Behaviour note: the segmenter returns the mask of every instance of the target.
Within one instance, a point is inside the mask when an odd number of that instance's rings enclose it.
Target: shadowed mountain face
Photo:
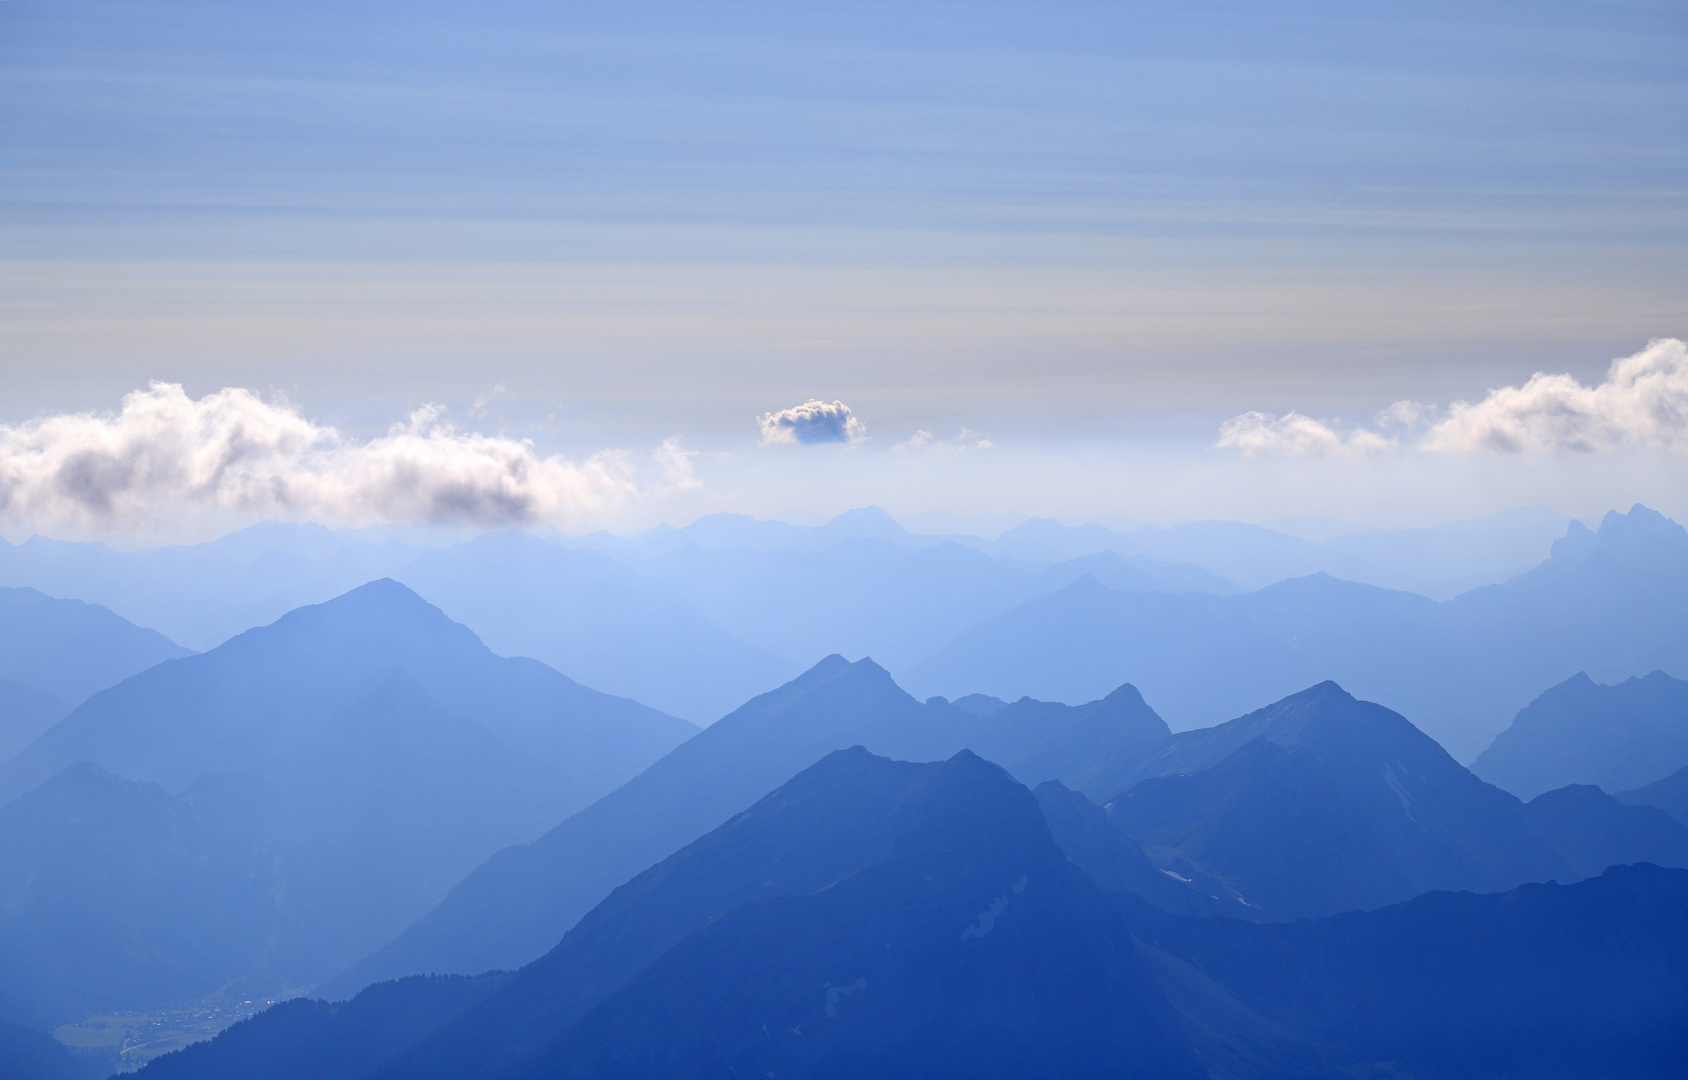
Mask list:
[[[1239,597],[1118,593],[1089,578],[982,622],[924,661],[898,671],[919,693],[971,693],[1079,700],[1127,681],[1139,687],[1176,728],[1208,723],[1324,679],[1335,679],[1365,697],[1406,712],[1461,760],[1473,759],[1539,690],[1583,669],[1598,679],[1618,680],[1657,669],[1688,672],[1688,534],[1678,525],[1639,505],[1627,514],[1609,513],[1597,534],[1575,524],[1543,565],[1510,581],[1441,602],[1319,575],[1285,581]]]
[[[1632,678],[1612,686],[1600,686],[1582,672],[1534,699],[1472,764],[1473,772],[1525,799],[1570,784],[1591,784],[1610,792],[1640,788],[1688,764],[1688,683],[1655,671],[1643,678]]]
[[[532,660],[497,658],[473,634],[397,583],[379,580],[325,604],[300,609],[269,626],[247,632],[207,653],[160,665],[97,695],[81,705],[0,770],[0,800],[14,797],[77,760],[90,760],[132,778],[153,781],[173,791],[203,775],[257,768],[293,747],[391,670],[405,671],[440,707],[493,733],[506,745],[553,771],[558,796],[553,810],[558,816],[611,788],[692,733],[693,726],[625,699],[599,694]]]
[[[373,981],[427,971],[469,972],[518,966],[547,951],[576,920],[620,883],[703,834],[831,751],[859,744],[876,753],[912,760],[941,760],[966,747],[1041,781],[1049,768],[1084,760],[1073,751],[1085,741],[1100,761],[1152,741],[1165,728],[1128,688],[1106,700],[1075,708],[1024,703],[986,716],[938,700],[922,704],[906,694],[875,663],[830,657],[793,682],[753,700],[664,757],[638,777],[533,843],[501,852],[461,882],[443,903],[389,945],[324,990],[345,997]]]
[[[1619,793],[1616,797],[1621,801],[1630,804],[1648,805],[1664,809],[1683,825],[1688,825],[1688,765],[1676,772],[1654,783],[1633,791]]]
[[[17,681],[66,703],[77,703],[94,693],[164,661],[189,655],[188,651],[157,632],[139,627],[101,607],[76,600],[57,600],[30,588],[0,588],[0,678]]]
[[[1119,781],[1132,785],[1106,802],[1109,816],[1162,864],[1186,877],[1212,875],[1247,903],[1275,918],[1295,918],[1384,906],[1438,887],[1486,892],[1571,875],[1571,867],[1533,832],[1517,799],[1471,775],[1405,718],[1373,703],[1359,701],[1327,682],[1222,726],[1175,735]]]
[[[1576,885],[1532,884],[1494,895],[1435,892],[1386,909],[1285,924],[1251,925],[1232,920],[1174,918],[1127,898],[1132,923],[1142,938],[1228,990],[1238,1002],[1324,1046],[1338,1064],[1391,1063],[1376,1074],[1477,1078],[1679,1077],[1688,1053],[1688,872],[1639,865],[1615,868]]]

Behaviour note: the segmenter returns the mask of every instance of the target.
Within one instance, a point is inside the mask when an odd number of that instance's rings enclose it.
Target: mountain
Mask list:
[[[1570,866],[1533,831],[1517,799],[1473,776],[1405,718],[1327,682],[1218,727],[1175,735],[1116,782],[1125,788],[1105,803],[1109,816],[1162,866],[1183,876],[1212,875],[1243,900],[1274,919],[1315,917],[1345,910],[1377,908],[1438,888],[1492,892],[1525,882],[1569,877]]]
[[[600,552],[518,533],[499,533],[425,553],[406,566],[398,578],[457,620],[474,627],[491,648],[501,654],[532,656],[601,690],[630,697],[702,724],[713,721],[762,690],[792,678],[801,665],[734,638],[669,589]]]
[[[0,763],[4,763],[20,751],[66,714],[71,706],[55,696],[22,683],[7,679],[0,679]]]
[[[1524,806],[1526,821],[1543,842],[1564,856],[1581,877],[1596,876],[1611,866],[1644,863],[1688,869],[1688,828],[1658,807],[1646,805],[1629,805],[1590,785],[1572,785],[1539,795]]]
[[[1525,799],[1570,784],[1592,784],[1611,792],[1640,788],[1688,764],[1688,683],[1656,670],[1643,678],[1633,677],[1615,685],[1601,686],[1581,672],[1534,699],[1472,764],[1473,772]]]
[[[1176,729],[1206,725],[1315,682],[1330,679],[1412,716],[1461,761],[1474,759],[1540,690],[1583,670],[1596,680],[1617,681],[1658,669],[1688,671],[1688,532],[1644,506],[1608,515],[1595,533],[1574,522],[1543,564],[1502,584],[1486,586],[1442,602],[1317,574],[1293,579],[1235,597],[1114,592],[1092,577],[987,618],[919,662],[896,670],[920,694],[984,693],[1011,700],[1024,694],[1048,700],[1084,700],[1126,681],[1139,687]]]
[[[519,966],[546,952],[586,912],[631,876],[701,836],[831,751],[861,745],[876,753],[909,760],[941,760],[966,747],[1016,769],[1022,764],[1040,781],[1050,765],[1071,762],[1069,738],[1078,731],[1101,758],[1141,744],[1159,722],[1132,690],[1084,707],[1023,705],[988,717],[936,700],[922,704],[908,695],[877,664],[831,656],[781,688],[754,699],[656,762],[643,773],[530,844],[501,851],[463,880],[437,907],[391,943],[324,988],[324,993],[342,997],[381,979],[432,971],[466,973]]]
[[[213,1038],[153,1060],[142,1071],[148,1080],[193,1080],[238,1076],[245,1080],[361,1080],[373,1068],[488,995],[504,981],[505,975],[481,976],[419,976],[370,987],[348,1002],[336,1004],[305,998],[292,999],[224,1030]]]
[[[161,664],[89,698],[0,770],[0,801],[15,797],[76,761],[92,761],[132,779],[153,781],[173,791],[202,776],[259,768],[307,736],[391,670],[404,670],[447,712],[484,727],[511,749],[528,756],[553,776],[553,821],[615,786],[694,732],[692,725],[633,702],[591,691],[534,660],[496,657],[473,633],[395,582],[382,579],[329,602],[296,610],[269,626],[247,631],[209,652]]]
[[[966,751],[932,765],[892,762],[857,749],[830,755],[719,828],[620,887],[539,961],[372,1073],[371,1078],[728,1075],[1095,1075],[1207,1076],[1209,1061],[1246,1056],[1258,1066],[1249,1075],[1326,1075],[1309,1048],[1264,1024],[1224,1032],[1183,1014],[1145,968],[1117,908],[1053,843],[1037,800],[995,766]],[[241,1075],[242,1060],[221,1061],[223,1075]]]
[[[1540,1077],[1611,1077],[1675,1079],[1688,1059],[1688,871],[1641,865],[1609,868],[1602,876],[1570,885],[1530,884],[1492,895],[1435,892],[1380,910],[1291,923],[1256,925],[1233,920],[1176,918],[1126,898],[1130,921],[1141,939],[1170,959],[1168,967],[1218,983],[1245,1007],[1321,1046],[1348,1075],[1440,1077],[1449,1080],[1533,1080]]]
[[[1637,790],[1620,793],[1616,796],[1621,802],[1654,806],[1665,810],[1681,823],[1688,824],[1688,765],[1669,776]]]
[[[91,694],[167,660],[187,656],[190,652],[153,630],[138,627],[99,605],[52,598],[31,588],[0,588],[0,678],[18,682],[68,703],[80,702]]]
[[[85,762],[71,767],[0,811],[0,1015],[49,1028],[100,1013],[195,999],[265,970],[264,958],[278,937],[292,937],[296,926],[281,905],[286,867],[186,799],[173,796],[152,784],[127,781]],[[235,992],[254,988],[246,983],[230,988]]]

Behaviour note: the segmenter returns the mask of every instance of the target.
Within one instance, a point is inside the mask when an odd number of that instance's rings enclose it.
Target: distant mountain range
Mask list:
[[[479,982],[415,978],[373,987],[335,1009],[304,1001],[277,1007],[203,1044],[150,1064],[142,1080],[301,1076],[477,1080],[536,1077],[867,1076],[1317,1078],[1360,1075],[1676,1077],[1688,1039],[1688,871],[1626,866],[1573,886],[1532,884],[1494,895],[1436,892],[1380,910],[1274,925],[1166,912],[1128,893],[1107,893],[1054,842],[1039,800],[996,767],[966,751],[941,764],[899,764],[854,750],[832,755],[607,898],[543,958],[511,976]]]
[[[1543,565],[1519,577],[1442,602],[1317,575],[1293,579],[1241,596],[1122,593],[1087,578],[980,624],[900,675],[916,692],[951,695],[967,692],[1084,701],[1126,681],[1135,684],[1176,729],[1208,724],[1327,678],[1405,713],[1461,760],[1472,760],[1539,690],[1583,670],[1598,678],[1618,680],[1656,669],[1688,671],[1688,531],[1642,506],[1625,514],[1609,513],[1596,534],[1574,522]]]
[[[1215,521],[1120,532],[1035,518],[996,538],[912,533],[883,511],[869,506],[812,528],[718,513],[680,529],[660,528],[630,539],[598,534],[577,538],[504,534],[466,540],[439,531],[383,529],[355,531],[268,522],[205,544],[127,552],[36,537],[18,546],[0,545],[0,581],[100,603],[195,649],[208,650],[244,630],[383,576],[402,581],[478,633],[499,654],[532,656],[593,687],[639,700],[695,722],[708,723],[825,654],[872,655],[894,671],[908,672],[976,625],[1089,575],[1105,588],[1122,592],[1227,595],[1323,570],[1342,578],[1448,596],[1467,587],[1502,581],[1539,562],[1567,519],[1543,510],[1524,510],[1427,530],[1350,533],[1316,542],[1255,526]],[[1027,684],[1000,693],[1079,701],[1105,692],[1100,684],[1078,697]]]
[[[1567,784],[1592,784],[1612,793],[1643,787],[1688,765],[1688,683],[1656,670],[1644,678],[1632,677],[1617,685],[1600,686],[1581,672],[1534,699],[1472,764],[1473,772],[1526,799]]]

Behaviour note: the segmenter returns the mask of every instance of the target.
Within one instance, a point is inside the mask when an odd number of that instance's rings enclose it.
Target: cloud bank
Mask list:
[[[435,405],[422,408],[381,436],[360,442],[308,420],[286,402],[267,402],[249,389],[224,389],[194,400],[177,384],[157,382],[127,395],[118,414],[64,413],[0,429],[0,519],[52,534],[157,533],[185,516],[206,515],[245,519],[276,518],[351,525],[383,523],[505,526],[541,522],[567,524],[647,495],[695,488],[689,453],[671,439],[653,455],[662,479],[647,488],[636,483],[637,464],[624,452],[606,451],[579,463],[538,453],[530,441],[458,431]]]
[[[758,418],[762,443],[766,445],[790,444],[855,443],[868,438],[865,426],[841,400],[828,403],[812,398],[803,404],[776,412],[765,413]]]
[[[1604,381],[1589,387],[1568,374],[1537,373],[1523,385],[1494,389],[1479,403],[1455,402],[1445,410],[1412,402],[1397,402],[1378,417],[1378,428],[1404,428],[1405,441],[1361,426],[1345,430],[1295,412],[1279,416],[1253,411],[1224,422],[1217,445],[1246,455],[1349,456],[1378,453],[1406,446],[1430,452],[1534,454],[1593,453],[1633,447],[1679,452],[1688,450],[1688,345],[1678,339],[1655,339],[1637,354],[1613,360]]]

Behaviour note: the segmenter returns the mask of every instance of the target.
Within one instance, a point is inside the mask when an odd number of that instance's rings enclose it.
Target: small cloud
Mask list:
[[[472,402],[469,416],[473,419],[484,417],[488,405],[497,398],[507,394],[506,385],[502,380],[476,396]]]
[[[675,494],[698,489],[701,485],[694,472],[693,461],[698,452],[684,448],[679,437],[666,438],[652,454],[663,475],[662,494]]]
[[[843,402],[837,400],[830,403],[812,399],[803,404],[776,412],[765,413],[758,418],[764,445],[787,444],[855,443],[867,439],[866,427]]]
[[[1273,455],[1308,456],[1359,456],[1375,454],[1391,449],[1396,445],[1394,441],[1361,427],[1354,427],[1345,432],[1295,411],[1279,416],[1253,411],[1228,420],[1221,427],[1218,447],[1237,450],[1249,457]]]
[[[943,451],[983,450],[992,448],[996,445],[989,439],[963,426],[954,438],[938,439],[932,432],[922,429],[915,432],[908,440],[894,445],[892,449],[899,452],[915,452],[924,450]]]

